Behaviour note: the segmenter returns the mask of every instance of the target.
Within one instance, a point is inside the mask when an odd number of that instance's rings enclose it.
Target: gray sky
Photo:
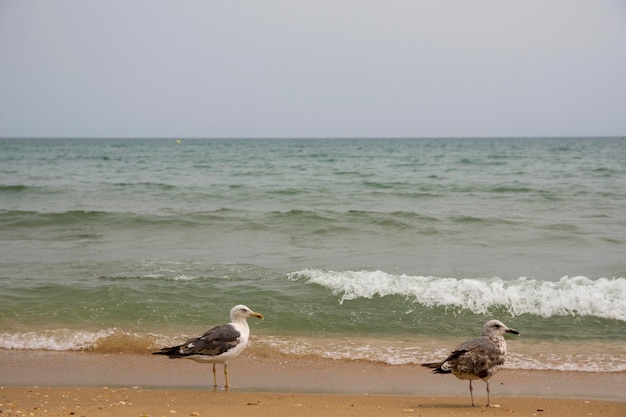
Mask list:
[[[0,137],[446,137],[489,136],[626,136],[626,0],[247,0],[0,0]]]

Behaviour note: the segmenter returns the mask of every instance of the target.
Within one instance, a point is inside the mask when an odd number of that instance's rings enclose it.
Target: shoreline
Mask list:
[[[491,413],[495,415],[547,416],[560,415],[571,417],[595,416],[620,417],[626,415],[626,397],[622,390],[626,383],[626,372],[612,373],[596,373],[557,371],[531,371],[503,369],[491,379],[491,401],[496,407],[486,408],[485,384],[481,381],[474,382],[474,395],[478,407],[471,407],[467,381],[461,381],[450,375],[432,375],[428,369],[415,365],[390,365],[361,361],[347,361],[306,357],[284,356],[280,358],[245,354],[229,365],[230,390],[223,389],[223,368],[218,364],[218,388],[213,388],[211,365],[144,354],[105,354],[89,352],[63,352],[0,350],[0,414],[11,416],[53,416],[70,415],[92,417],[116,415],[141,416],[206,416],[210,415],[287,417],[297,415],[307,416],[356,417],[392,416],[415,417],[421,416],[442,417],[460,413],[470,416]]]
[[[257,356],[247,352],[229,364],[230,392],[336,394],[392,395],[430,397],[469,397],[468,382],[460,380],[451,375],[434,375],[427,369],[417,365],[392,365],[356,360],[352,361],[282,355]],[[0,350],[0,386],[11,387],[45,386],[50,387],[109,387],[183,391],[188,390],[213,391],[212,366],[185,359],[174,359],[148,354],[35,351],[15,350]],[[491,398],[508,397],[530,397],[625,401],[626,372],[595,372],[521,370],[504,368],[491,379]],[[478,399],[486,396],[485,383],[477,380],[474,384],[474,394]],[[223,391],[224,376],[222,366],[217,364],[218,391]]]

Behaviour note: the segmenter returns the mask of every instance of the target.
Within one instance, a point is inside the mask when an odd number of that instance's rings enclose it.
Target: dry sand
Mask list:
[[[469,407],[467,398],[394,396],[386,395],[349,395],[290,393],[255,393],[178,390],[158,390],[94,388],[2,388],[0,392],[1,416],[212,416],[266,416],[270,417],[313,416],[357,416],[361,417],[376,416],[476,416],[480,415],[507,416],[562,416],[566,417],[591,416],[622,417],[626,415],[626,402],[595,401],[571,399],[531,398],[509,398],[501,399],[499,408]]]
[[[153,355],[101,354],[78,352],[0,351],[0,416],[274,416],[404,416],[496,415],[519,416],[626,416],[626,373],[593,373],[503,370],[492,379],[491,401],[500,407],[471,407],[467,382],[458,380],[450,375],[433,375],[426,369],[413,365],[394,366],[357,361],[338,361],[315,358],[271,358],[246,355],[233,362],[229,368],[232,387],[226,392],[223,387],[212,388],[211,366],[184,360],[173,360]],[[484,405],[486,401],[484,382],[475,381],[476,404]],[[223,383],[223,375],[219,366],[218,383]]]

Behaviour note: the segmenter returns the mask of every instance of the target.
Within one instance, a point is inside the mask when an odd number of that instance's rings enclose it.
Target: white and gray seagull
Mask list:
[[[230,311],[230,323],[213,327],[198,337],[192,338],[180,345],[163,348],[159,351],[152,353],[167,355],[170,359],[181,358],[187,358],[200,362],[213,364],[213,372],[214,386],[217,387],[216,370],[216,363],[222,363],[224,368],[225,388],[229,388],[228,372],[227,367],[228,361],[240,355],[248,344],[250,330],[246,319],[252,316],[263,320],[263,315],[253,311],[245,305],[236,305]]]
[[[422,366],[434,369],[433,373],[447,374],[451,373],[461,380],[469,380],[469,384],[472,406],[475,406],[473,394],[472,380],[481,379],[486,382],[487,400],[487,406],[490,407],[490,391],[489,380],[504,364],[507,352],[507,346],[503,334],[508,333],[519,335],[519,332],[508,327],[498,320],[490,320],[485,323],[479,337],[468,340],[460,345],[444,360],[440,362],[422,364]]]

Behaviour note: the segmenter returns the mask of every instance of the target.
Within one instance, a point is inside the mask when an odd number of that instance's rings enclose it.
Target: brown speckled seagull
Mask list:
[[[473,394],[472,380],[481,379],[486,382],[487,400],[487,406],[490,407],[490,393],[489,380],[504,364],[507,352],[507,346],[503,334],[510,333],[519,335],[519,332],[508,327],[498,320],[490,320],[484,324],[480,337],[471,339],[461,344],[442,362],[426,363],[421,365],[435,370],[432,372],[444,374],[451,373],[461,380],[469,380],[469,386],[472,406],[475,406]]]
[[[240,355],[247,346],[250,332],[246,319],[252,316],[263,320],[263,315],[253,311],[245,305],[237,305],[230,310],[230,323],[213,327],[198,337],[192,338],[180,345],[163,348],[153,354],[163,354],[173,358],[188,358],[200,362],[213,364],[213,372],[214,386],[217,386],[216,371],[216,363],[222,363],[224,367],[225,387],[229,388],[227,365],[228,361]]]

